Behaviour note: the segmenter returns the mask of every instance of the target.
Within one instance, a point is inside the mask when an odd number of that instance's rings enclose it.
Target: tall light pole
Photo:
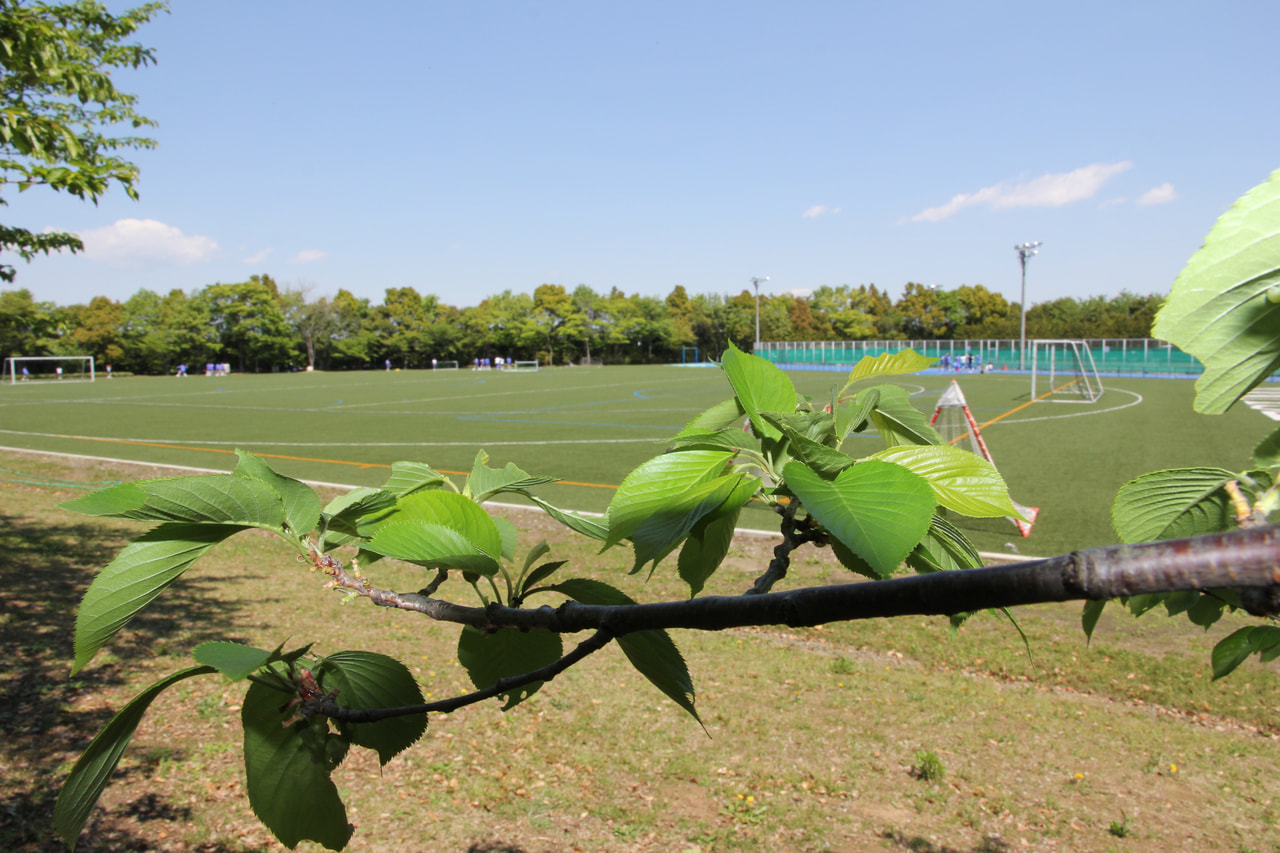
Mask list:
[[[1015,250],[1019,256],[1021,268],[1021,296],[1020,309],[1021,313],[1020,330],[1020,340],[1019,359],[1020,369],[1025,369],[1026,316],[1026,265],[1029,258],[1037,254],[1041,241],[1035,241],[1015,245]]]
[[[761,342],[760,327],[760,311],[759,288],[760,283],[769,281],[769,276],[761,278],[756,276],[750,279],[755,288],[755,344],[753,351],[758,350]]]

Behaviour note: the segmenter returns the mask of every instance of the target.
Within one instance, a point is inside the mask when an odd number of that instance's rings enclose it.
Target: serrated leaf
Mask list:
[[[546,563],[537,567],[525,578],[521,588],[521,595],[525,594],[566,564],[569,561],[562,560]]]
[[[925,415],[911,405],[906,391],[898,386],[886,385],[876,387],[878,394],[877,401],[869,416],[886,445],[890,447],[901,445],[940,445],[944,443]]]
[[[398,499],[396,494],[384,490],[362,487],[334,498],[325,507],[322,514],[326,528],[323,546],[326,551],[338,546],[352,543],[365,538],[360,529],[361,525],[382,519],[393,510]]]
[[[832,479],[855,463],[855,460],[846,454],[791,431],[785,431],[789,441],[789,450],[793,458],[805,464],[813,471],[826,479]]]
[[[1020,515],[1009,500],[1006,484],[994,465],[978,455],[963,449],[947,445],[925,445],[921,446],[898,446],[881,451],[870,457],[902,466],[924,478],[933,490],[939,504],[945,508],[969,517],[999,517]]]
[[[210,641],[198,645],[192,655],[197,662],[214,668],[223,675],[234,681],[239,681],[244,679],[268,662],[273,656],[272,652],[237,643],[225,641]]]
[[[398,496],[406,496],[420,491],[440,488],[446,481],[445,476],[422,463],[400,461],[392,464],[392,473],[382,488]]]
[[[244,450],[236,449],[239,460],[234,472],[238,476],[249,477],[267,484],[280,498],[284,511],[285,521],[296,536],[305,536],[315,529],[319,521],[321,510],[320,499],[313,490],[302,482],[279,474],[258,457]]]
[[[706,515],[693,526],[680,551],[677,563],[678,575],[690,586],[690,597],[696,596],[723,562],[730,548],[741,509],[758,488],[759,480],[750,480],[740,483],[741,494],[731,494],[718,510]]]
[[[696,432],[713,432],[724,429],[732,428],[740,428],[746,417],[746,411],[735,397],[715,405],[701,413],[690,421],[676,437],[679,438]]]
[[[465,493],[477,503],[481,503],[502,492],[513,492],[520,493],[529,488],[551,482],[555,482],[558,478],[544,475],[530,475],[511,462],[501,469],[488,468],[489,455],[481,449],[477,454],[472,471],[467,482]]]
[[[364,550],[427,568],[455,569],[490,576],[500,571],[496,555],[501,549],[500,539],[495,554],[486,553],[458,531],[438,524],[417,520],[409,520],[388,523],[380,526],[372,538],[362,546]]]
[[[559,660],[564,652],[560,634],[542,631],[523,632],[512,628],[505,628],[490,632],[484,632],[470,626],[464,626],[458,641],[458,662],[466,669],[473,684],[479,689],[486,689],[498,683],[500,679],[521,675],[538,670]],[[538,691],[544,682],[536,681],[501,694],[506,700],[503,710],[509,710]]]
[[[534,495],[525,492],[524,496],[532,501],[560,523],[580,534],[597,541],[604,542],[608,537],[608,526],[602,520],[588,517],[575,512],[561,509]]]
[[[150,685],[116,713],[79,758],[61,788],[52,815],[53,828],[69,847],[73,849],[85,823],[114,772],[139,723],[151,703],[161,692],[179,682],[192,677],[217,672],[212,666],[198,666],[181,670]]]
[[[930,525],[924,536],[905,561],[918,572],[963,570],[984,566],[981,557],[961,531],[943,517],[936,514],[930,519]]]
[[[631,536],[642,523],[678,502],[691,490],[721,476],[726,470],[733,454],[729,452],[705,450],[676,451],[659,456],[644,462],[626,476],[612,499],[607,514],[608,535],[605,541],[607,548]]]
[[[1157,315],[1152,333],[1201,360],[1205,371],[1196,383],[1195,410],[1206,414],[1221,413],[1280,368],[1280,302],[1273,299],[1276,287],[1280,285],[1280,170],[1275,171],[1267,181],[1246,193],[1213,225],[1202,246],[1187,263]]]
[[[1112,524],[1122,542],[1137,543],[1192,536],[1227,530],[1234,527],[1234,516],[1229,497],[1222,486],[1237,476],[1224,468],[1199,468],[1171,469],[1145,474],[1127,483],[1119,490],[1112,507]]]
[[[835,419],[835,432],[838,444],[842,442],[852,433],[861,429],[869,422],[870,414],[879,402],[880,392],[878,388],[870,388],[858,393],[853,400],[833,406],[833,412]]]
[[[281,498],[272,487],[257,479],[229,474],[217,474],[147,480],[113,486],[64,503],[63,508],[91,515],[140,520],[236,524],[279,529],[284,523],[285,515]]]
[[[514,561],[519,535],[519,531],[515,524],[504,517],[491,517],[499,532],[501,544],[501,556],[510,561]]]
[[[335,701],[342,706],[355,709],[381,709],[420,705],[424,701],[419,687],[411,672],[402,663],[385,655],[362,651],[342,651],[325,657],[316,669],[322,673],[321,684],[326,690],[335,688],[339,691]],[[428,721],[426,713],[394,717],[372,723],[341,723],[340,729],[351,743],[376,751],[383,766],[400,752],[417,742],[426,730]]]
[[[139,611],[182,575],[187,568],[216,544],[245,528],[238,525],[167,523],[149,531],[127,546],[95,577],[82,599],[76,620],[73,674],[83,668],[104,644]]]
[[[1260,468],[1269,469],[1280,467],[1280,427],[1276,428],[1256,446],[1253,452],[1254,464]]]
[[[734,390],[737,399],[748,416],[757,435],[769,438],[779,438],[780,432],[759,415],[763,412],[794,412],[796,407],[796,392],[793,384],[784,372],[771,362],[758,356],[745,354],[730,341],[721,365]]]
[[[1107,603],[1106,599],[1100,600],[1090,600],[1085,603],[1082,612],[1081,618],[1082,628],[1088,641],[1091,641],[1092,635]]]
[[[878,460],[868,460],[846,470],[832,481],[825,480],[801,463],[792,462],[783,469],[787,486],[800,500],[807,511],[848,548],[864,560],[882,577],[892,574],[924,536],[929,527],[936,503],[932,489],[924,479],[903,467]]]
[[[633,666],[656,687],[701,723],[694,704],[696,694],[685,661],[665,630],[649,630],[635,632],[618,637],[617,641]],[[634,605],[635,601],[619,590],[603,582],[582,578],[573,578],[550,588],[584,604],[606,606]]]
[[[869,378],[911,374],[925,369],[937,362],[936,358],[922,356],[909,348],[895,353],[884,353],[876,357],[866,356],[861,359],[851,372],[841,396],[855,383]]]
[[[639,571],[647,562],[658,563],[680,544],[699,521],[708,515],[735,510],[748,500],[761,485],[760,479],[731,476],[719,478],[693,487],[664,507],[641,521],[629,535],[635,555],[633,571]]]
[[[348,842],[354,829],[347,821],[345,807],[330,776],[330,768],[334,762],[327,741],[337,737],[315,729],[327,725],[323,719],[306,720],[284,725],[293,712],[283,709],[285,694],[256,682],[247,689],[241,713],[243,730],[247,796],[254,812],[266,827],[285,845],[293,849],[303,840],[315,841],[332,850],[341,850]]]
[[[738,450],[758,450],[759,442],[752,433],[744,430],[737,426],[714,430],[685,430],[671,442],[671,450],[691,450],[696,449],[737,451]]]
[[[1214,681],[1224,677],[1232,672],[1254,652],[1250,639],[1253,627],[1245,627],[1237,630],[1221,640],[1216,644],[1212,652],[1211,657]]]
[[[1221,598],[1209,595],[1202,595],[1198,601],[1187,612],[1188,619],[1194,624],[1206,630],[1221,619],[1227,605]],[[1222,591],[1215,591],[1217,596],[1221,596]]]

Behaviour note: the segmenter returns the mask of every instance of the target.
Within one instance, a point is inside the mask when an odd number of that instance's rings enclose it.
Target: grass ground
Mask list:
[[[1078,631],[1078,606],[1046,606],[1018,614],[1033,649],[1029,658],[1014,631],[991,618],[974,619],[954,638],[943,620],[915,618],[834,625],[809,630],[763,629],[675,637],[689,658],[706,732],[641,680],[613,649],[593,657],[508,714],[489,704],[433,719],[425,740],[380,770],[368,755],[353,755],[337,776],[357,831],[350,850],[503,853],[558,851],[1126,851],[1280,851],[1280,685],[1274,669],[1251,663],[1225,682],[1208,682],[1208,650],[1239,623],[1231,618],[1207,633],[1151,615],[1139,621],[1108,611],[1091,647]],[[10,481],[0,489],[0,636],[10,663],[0,671],[0,722],[7,738],[0,756],[0,849],[34,853],[63,849],[48,833],[48,813],[63,773],[110,713],[146,683],[185,664],[190,647],[207,638],[234,638],[261,645],[322,639],[322,652],[364,647],[405,660],[433,698],[462,692],[468,683],[453,657],[457,631],[358,603],[342,607],[280,544],[261,534],[240,534],[204,559],[75,680],[67,677],[74,603],[94,572],[140,525],[74,516],[56,507],[86,485],[167,473],[119,464],[4,452],[0,459]],[[154,705],[80,846],[81,851],[159,850],[240,853],[278,848],[248,811],[237,752],[239,688],[211,678],[186,683]],[[647,600],[684,594],[665,569],[646,585],[625,575],[628,556],[565,537],[541,515],[512,510],[525,548],[542,537],[553,541],[554,554]],[[767,560],[768,539],[740,538],[711,591],[741,592]],[[797,558],[792,583],[815,584],[848,578],[823,553]],[[416,589],[416,573],[379,564],[377,579],[384,586]]]
[[[469,472],[477,451],[485,448],[496,461],[563,478],[544,495],[563,506],[601,511],[628,470],[664,449],[666,440],[697,413],[731,395],[719,369],[667,367],[545,369],[535,373],[432,371],[250,375],[209,378],[137,377],[83,384],[47,382],[0,386],[0,445],[229,470],[238,446],[269,457],[285,474],[314,480],[365,485],[381,484],[394,460],[415,459],[447,471]],[[982,549],[1044,556],[1115,541],[1108,514],[1115,492],[1130,478],[1161,467],[1209,465],[1241,470],[1272,423],[1244,406],[1218,417],[1192,415],[1193,384],[1185,380],[1108,379],[1105,395],[1096,404],[1031,403],[1027,376],[992,374],[959,378],[1014,500],[1042,508],[1041,519],[1025,541],[1003,518],[961,524]],[[921,409],[931,410],[951,376],[921,375],[902,379]],[[797,390],[821,402],[844,377],[840,373],[792,371]],[[853,454],[879,450],[878,438],[858,436],[846,443]],[[745,515],[747,527],[774,524],[768,513]]]

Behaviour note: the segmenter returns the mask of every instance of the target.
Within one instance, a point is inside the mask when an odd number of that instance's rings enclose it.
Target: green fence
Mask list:
[[[1019,359],[1019,340],[968,340],[897,341],[817,341],[761,342],[754,352],[776,364],[823,369],[849,368],[865,356],[874,356],[910,349],[927,356],[938,357],[949,355],[952,363],[963,356],[973,356],[976,367],[990,365],[997,371],[1013,371],[1030,368],[1031,352],[1029,341],[1024,365]],[[1152,339],[1086,339],[1099,373],[1121,375],[1199,375],[1203,369],[1198,360],[1164,341]]]

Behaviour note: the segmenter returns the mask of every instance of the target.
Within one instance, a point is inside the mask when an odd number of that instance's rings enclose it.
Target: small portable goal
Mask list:
[[[519,372],[530,372],[539,370],[539,362],[535,361],[513,361],[511,364],[511,370]]]
[[[1031,399],[1035,401],[1091,403],[1101,398],[1104,390],[1090,349],[1084,341],[1067,339],[1040,339],[1028,342],[1032,345],[1031,374]]]

